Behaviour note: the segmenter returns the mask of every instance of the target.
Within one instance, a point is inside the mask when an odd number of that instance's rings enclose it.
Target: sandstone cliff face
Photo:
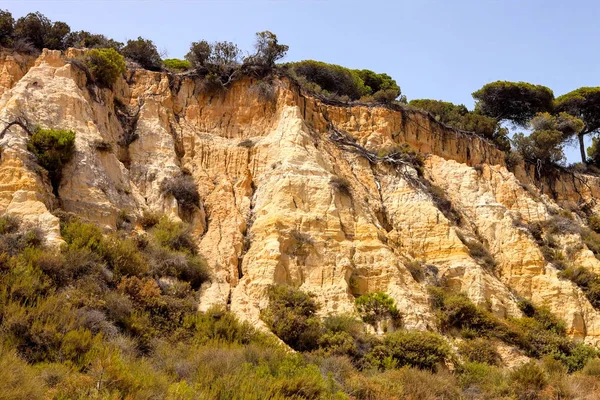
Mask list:
[[[428,272],[428,281],[438,280],[466,293],[478,304],[486,304],[501,317],[520,315],[515,301],[522,296],[547,305],[567,322],[571,334],[594,344],[600,339],[600,316],[574,284],[558,278],[556,269],[546,261],[536,241],[523,224],[549,220],[552,212],[575,202],[595,208],[600,184],[596,178],[565,174],[539,190],[534,172],[519,166],[516,176],[505,168],[504,154],[485,140],[440,126],[423,113],[364,106],[345,107],[327,104],[306,95],[285,79],[274,81],[274,96],[266,98],[250,79],[238,81],[224,94],[206,94],[194,79],[142,70],[128,71],[112,91],[91,85],[84,72],[66,60],[78,54],[72,49],[65,54],[47,50],[33,63],[9,54],[0,59],[0,129],[18,116],[44,127],[76,130],[76,156],[67,167],[56,199],[47,178],[26,150],[27,133],[18,126],[11,127],[0,141],[0,212],[19,215],[45,230],[49,243],[61,243],[58,221],[50,212],[59,207],[114,230],[120,211],[139,216],[145,209],[159,211],[192,224],[200,253],[206,258],[213,272],[212,282],[203,288],[199,307],[204,310],[214,304],[226,304],[241,317],[260,325],[259,310],[266,306],[265,288],[274,283],[291,284],[316,294],[323,314],[353,312],[354,295],[383,290],[395,299],[409,329],[434,329],[434,317],[428,305],[426,282],[417,282],[409,270],[418,264]],[[198,185],[202,205],[190,213],[181,213],[174,198],[161,192],[161,183],[186,170]],[[426,156],[422,178],[413,167],[370,161],[364,156],[404,143]],[[580,250],[573,256],[577,264],[600,272],[600,263],[575,235],[560,234],[558,239],[566,246],[579,244]],[[471,254],[463,239],[479,241],[492,255],[497,266],[493,270]],[[451,202],[459,220],[448,219],[431,194],[430,185],[438,186]],[[340,132],[356,146],[345,145],[333,132]],[[340,190],[336,180],[348,186]]]

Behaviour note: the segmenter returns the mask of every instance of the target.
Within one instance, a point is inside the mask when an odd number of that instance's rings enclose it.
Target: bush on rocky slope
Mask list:
[[[58,194],[58,189],[62,175],[62,169],[73,157],[75,150],[75,132],[67,130],[53,129],[45,129],[37,127],[27,143],[27,149],[34,154],[40,166],[47,170],[52,185],[55,193]]]

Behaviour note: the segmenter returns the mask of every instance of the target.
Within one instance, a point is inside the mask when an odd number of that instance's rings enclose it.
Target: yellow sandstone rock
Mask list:
[[[518,166],[516,175],[506,169],[503,153],[485,139],[444,127],[420,111],[361,106],[330,105],[303,93],[288,79],[273,80],[273,96],[263,96],[249,77],[236,82],[224,93],[205,93],[200,82],[186,76],[140,70],[128,71],[111,92],[87,82],[86,74],[67,60],[82,53],[71,49],[66,54],[45,50],[35,61],[6,53],[0,57],[0,129],[19,116],[41,127],[68,129],[76,131],[76,155],[66,168],[56,199],[45,174],[26,150],[26,131],[13,125],[0,141],[0,212],[18,215],[43,229],[50,243],[61,243],[58,220],[49,212],[59,207],[114,230],[120,211],[139,216],[148,209],[191,223],[199,250],[212,270],[213,278],[202,290],[199,308],[204,310],[215,304],[226,304],[240,317],[260,325],[260,310],[266,306],[266,288],[272,284],[291,284],[316,295],[323,314],[353,312],[355,295],[382,290],[394,298],[408,329],[435,329],[435,319],[428,301],[426,284],[435,280],[467,294],[476,304],[485,305],[499,317],[519,316],[518,297],[529,298],[536,304],[545,304],[566,321],[570,334],[595,344],[600,338],[600,316],[574,284],[559,277],[524,224],[548,221],[553,211],[573,203],[586,204],[599,212],[594,200],[600,196],[600,182],[594,177],[564,174],[552,182],[538,178],[534,169]],[[357,146],[375,155],[405,143],[426,157],[422,178],[414,167],[373,162],[331,138],[332,126],[349,137]],[[180,210],[175,199],[161,190],[162,183],[183,172],[191,174],[198,187],[202,205],[189,214]],[[557,234],[563,248],[577,248],[572,257],[577,264],[600,273],[600,263],[576,235]],[[448,219],[431,195],[428,184],[439,186],[461,220]],[[476,241],[487,249],[495,261],[495,268],[474,257],[464,241]],[[413,268],[424,268],[427,278],[416,280]]]

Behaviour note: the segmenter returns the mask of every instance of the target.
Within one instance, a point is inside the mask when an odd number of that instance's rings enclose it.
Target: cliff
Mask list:
[[[16,215],[43,228],[50,243],[60,244],[59,220],[51,213],[58,207],[114,230],[120,213],[138,216],[148,209],[186,220],[193,227],[198,248],[211,267],[213,278],[203,289],[199,306],[203,311],[214,304],[226,304],[240,317],[260,325],[259,312],[266,304],[265,288],[274,283],[294,285],[316,294],[324,314],[354,311],[354,295],[383,290],[394,298],[408,328],[434,330],[433,313],[428,304],[426,285],[434,280],[466,293],[476,304],[486,304],[500,317],[521,315],[515,301],[521,297],[546,305],[566,322],[571,335],[595,344],[600,340],[600,315],[574,283],[558,277],[559,270],[547,260],[527,224],[550,221],[556,214],[584,205],[595,212],[600,183],[598,178],[563,172],[542,185],[531,167],[517,166],[516,175],[506,169],[503,153],[485,139],[442,126],[422,112],[362,105],[348,106],[328,104],[306,94],[286,78],[273,80],[274,93],[266,96],[249,77],[236,82],[224,94],[205,93],[198,81],[186,76],[130,69],[112,90],[95,87],[82,70],[67,60],[78,51],[44,51],[36,60],[7,53],[0,58],[0,129],[19,117],[42,127],[68,129],[76,131],[76,155],[66,168],[56,198],[47,177],[26,150],[27,133],[19,126],[11,126],[0,140],[0,212]],[[162,183],[183,171],[189,172],[198,186],[202,205],[190,213],[180,212],[175,199],[161,190]],[[576,234],[560,232],[552,234],[570,263],[600,272],[600,262]],[[405,144],[425,157],[423,169],[385,161],[385,150]],[[493,267],[474,254],[465,243],[477,243],[491,255]],[[572,224],[583,226],[583,219],[571,212]],[[440,205],[440,195],[451,208],[450,212]],[[416,279],[415,268],[426,274],[424,279]]]

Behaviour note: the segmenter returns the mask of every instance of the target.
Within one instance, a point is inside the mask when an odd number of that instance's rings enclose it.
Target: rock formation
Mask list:
[[[49,243],[61,243],[58,219],[52,213],[57,207],[114,230],[120,213],[140,216],[144,210],[152,210],[185,220],[193,227],[199,250],[212,269],[212,281],[203,288],[199,309],[225,303],[240,317],[260,325],[259,312],[266,304],[265,289],[272,284],[291,284],[316,294],[323,314],[354,311],[354,295],[383,290],[395,299],[408,329],[435,328],[425,286],[435,279],[466,293],[476,304],[487,304],[496,315],[503,317],[520,315],[516,300],[522,297],[545,305],[566,321],[570,334],[593,344],[600,340],[600,314],[572,282],[558,277],[558,269],[548,261],[526,225],[549,220],[560,211],[579,204],[598,211],[599,179],[565,172],[541,181],[533,167],[517,166],[515,174],[506,169],[503,153],[483,138],[443,126],[421,111],[370,106],[329,104],[305,93],[285,77],[272,80],[273,93],[259,91],[255,79],[240,79],[223,93],[206,93],[197,79],[183,75],[129,69],[112,90],[95,86],[80,67],[69,61],[79,53],[72,49],[64,53],[46,50],[35,60],[12,53],[0,56],[0,130],[17,117],[46,128],[70,129],[76,132],[76,154],[65,170],[56,198],[47,177],[26,149],[27,131],[14,124],[0,140],[0,212],[17,215],[45,230]],[[189,213],[179,209],[176,199],[160,190],[162,183],[183,172],[191,174],[198,187],[202,204]],[[577,235],[558,232],[555,237],[576,264],[600,272],[600,263]],[[388,150],[405,144],[425,157],[423,169],[385,161]],[[487,250],[493,262],[491,266],[472,253],[466,243],[476,243]],[[451,214],[440,208],[439,195],[452,207]],[[414,268],[425,271],[425,279],[414,279]],[[582,218],[572,213],[573,224],[584,225]]]

